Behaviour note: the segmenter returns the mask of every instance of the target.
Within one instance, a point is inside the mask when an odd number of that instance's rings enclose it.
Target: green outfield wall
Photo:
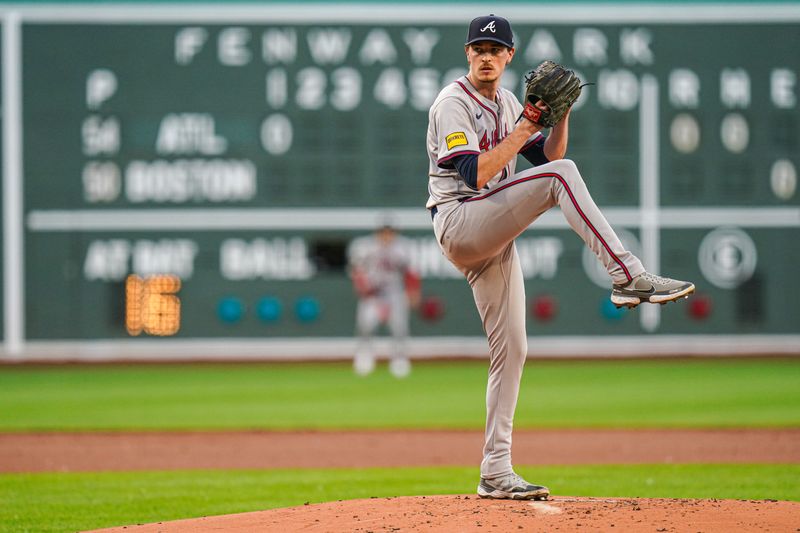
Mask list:
[[[467,22],[485,7],[419,3],[377,5],[297,4],[2,4],[3,303],[4,359],[229,356],[340,356],[350,353],[356,302],[344,269],[346,245],[388,218],[413,241],[413,262],[421,274],[426,301],[443,312],[435,319],[413,316],[414,355],[482,355],[486,345],[467,284],[439,253],[424,206],[427,196],[426,124],[428,108],[442,85],[466,72],[462,46]],[[555,208],[519,237],[518,246],[526,281],[532,354],[745,353],[800,353],[800,284],[796,283],[800,252],[800,198],[796,186],[800,157],[800,3],[670,4],[570,4],[546,12],[519,2],[491,7],[513,22],[518,50],[505,80],[519,95],[524,72],[546,58],[564,62],[590,82],[572,115],[569,153],[610,222],[651,271],[696,282],[697,298],[674,305],[619,312],[607,303],[610,280]],[[126,277],[176,275],[181,287],[166,296],[181,308],[174,335],[132,334],[126,326]]]

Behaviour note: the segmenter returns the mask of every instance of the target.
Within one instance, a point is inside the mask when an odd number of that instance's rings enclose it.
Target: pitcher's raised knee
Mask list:
[[[553,187],[556,188],[566,186],[570,188],[581,187],[586,187],[576,164],[571,159],[562,159],[547,164],[552,166],[552,171],[561,178],[553,180]]]
[[[553,171],[558,174],[565,178],[576,176],[581,176],[577,166],[573,160],[569,159],[561,159],[550,162],[548,165],[552,167]]]

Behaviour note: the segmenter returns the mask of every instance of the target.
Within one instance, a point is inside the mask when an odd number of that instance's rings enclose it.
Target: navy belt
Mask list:
[[[430,210],[431,217],[432,221],[435,215],[436,215],[438,211],[437,206],[433,206]]]

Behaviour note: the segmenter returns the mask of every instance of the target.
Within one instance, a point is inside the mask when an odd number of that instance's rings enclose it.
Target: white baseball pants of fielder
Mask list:
[[[409,304],[404,292],[389,294],[383,297],[370,297],[361,299],[358,304],[356,316],[358,339],[354,364],[357,374],[368,374],[374,369],[375,361],[374,334],[378,327],[383,323],[387,324],[392,337],[390,357],[390,368],[403,369],[398,372],[405,375],[409,369],[407,350],[409,330]]]
[[[511,451],[513,420],[527,349],[525,292],[523,278],[514,239],[542,214],[556,205],[560,207],[569,224],[605,266],[614,283],[623,283],[643,273],[644,269],[638,258],[626,250],[592,199],[576,166],[571,160],[558,160],[519,173],[482,195],[438,205],[433,224],[436,237],[445,255],[467,278],[488,339],[490,360],[486,400],[487,413],[481,477],[495,478],[512,472]]]

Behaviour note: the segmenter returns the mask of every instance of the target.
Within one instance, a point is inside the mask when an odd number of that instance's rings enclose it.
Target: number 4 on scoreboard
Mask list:
[[[125,319],[127,332],[134,337],[143,333],[160,336],[168,336],[176,334],[180,328],[180,300],[176,295],[181,287],[181,280],[175,275],[156,275],[145,278],[135,275],[129,275],[126,281],[126,312]]]

